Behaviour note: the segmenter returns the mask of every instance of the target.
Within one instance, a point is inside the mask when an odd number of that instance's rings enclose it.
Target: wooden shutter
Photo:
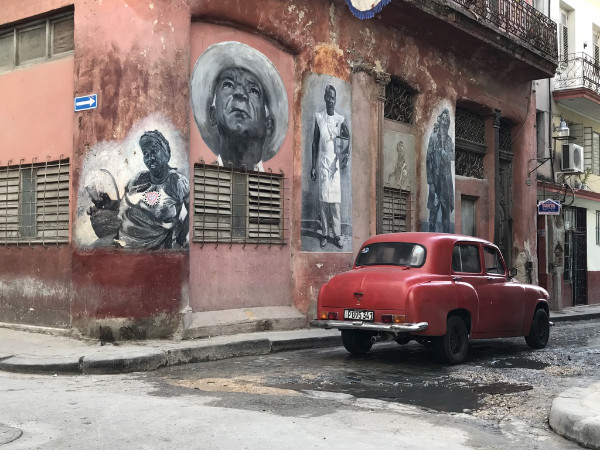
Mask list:
[[[383,218],[382,229],[383,233],[401,232],[405,232],[409,230],[408,203],[409,193],[396,188],[384,187],[383,208]]]
[[[19,197],[20,177],[18,168],[4,168],[0,170],[0,240],[4,241],[15,240],[19,237]]]
[[[194,240],[198,242],[214,242],[231,239],[232,215],[232,172],[204,165],[195,165],[194,172]]]
[[[248,238],[253,239],[273,241],[282,239],[282,206],[283,179],[280,175],[276,175],[268,173],[252,173],[248,175],[248,215],[249,219],[248,228]]]
[[[59,161],[36,169],[36,234],[37,238],[46,241],[57,241],[61,242],[68,241],[69,233],[69,165]]]

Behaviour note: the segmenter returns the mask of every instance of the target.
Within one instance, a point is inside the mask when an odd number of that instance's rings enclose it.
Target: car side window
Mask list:
[[[494,274],[505,275],[505,267],[499,253],[497,249],[490,247],[484,247],[484,256],[486,271],[486,273],[490,274]]]
[[[479,250],[477,245],[465,244],[460,245],[456,245],[453,250],[452,259],[452,268],[454,272],[473,273],[481,273],[481,267],[479,255]]]

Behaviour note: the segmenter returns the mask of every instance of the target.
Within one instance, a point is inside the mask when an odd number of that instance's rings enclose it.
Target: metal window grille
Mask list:
[[[414,90],[397,79],[392,77],[390,82],[386,86],[385,92],[384,113],[384,118],[411,125],[413,124],[414,116],[414,99],[416,92]]]
[[[486,152],[485,137],[485,121],[483,116],[472,111],[457,107],[456,111],[455,128],[456,143],[455,162],[455,171],[456,175],[480,179],[484,178],[484,166],[483,159]]]
[[[405,232],[410,230],[410,192],[396,188],[388,187],[384,187],[383,192],[383,205],[382,228],[382,233]]]
[[[6,244],[51,244],[68,243],[69,235],[69,159],[40,163],[9,165],[0,168],[0,242]]]
[[[285,179],[282,173],[247,171],[206,164],[202,162],[194,165],[194,242],[274,244],[285,244],[285,215]]]
[[[600,245],[600,211],[596,211],[596,245]]]
[[[46,61],[54,57],[74,50],[74,15],[72,11],[53,15],[42,19],[32,20],[0,29],[0,71],[9,70],[20,65]]]

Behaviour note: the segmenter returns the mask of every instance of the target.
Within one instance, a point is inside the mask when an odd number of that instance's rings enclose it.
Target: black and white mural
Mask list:
[[[288,100],[284,84],[279,73],[271,61],[259,51],[243,43],[232,41],[216,43],[207,48],[196,61],[191,78],[191,103],[196,124],[204,141],[216,156],[219,165],[226,165],[238,169],[263,170],[263,163],[273,157],[279,150],[286,134],[288,123]]]
[[[455,203],[454,174],[455,147],[454,142],[454,122],[450,112],[452,107],[442,106],[441,111],[434,117],[435,121],[431,127],[427,146],[426,161],[426,170],[428,189],[427,205],[428,217],[425,231],[454,233],[454,207]]]
[[[385,129],[383,133],[383,156],[384,160],[383,169],[383,182],[385,186],[406,191],[410,191],[415,182],[416,167],[415,154],[415,140],[413,135],[389,129]]]
[[[352,231],[351,160],[351,114],[351,95],[350,86],[342,80],[326,75],[309,74],[305,83],[304,94],[302,102],[303,153],[302,174],[302,250],[327,252],[344,251],[352,251]]]
[[[160,116],[150,116],[135,126],[122,142],[100,142],[89,151],[83,164],[78,199],[77,219],[74,230],[75,239],[79,246],[84,248],[115,247],[150,250],[167,249],[180,249],[188,246],[189,222],[189,170],[183,142],[179,133]]]

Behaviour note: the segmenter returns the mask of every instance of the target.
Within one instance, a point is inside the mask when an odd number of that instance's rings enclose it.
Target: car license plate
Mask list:
[[[374,311],[357,310],[351,309],[345,309],[344,312],[344,319],[355,320],[370,321],[374,321]]]

